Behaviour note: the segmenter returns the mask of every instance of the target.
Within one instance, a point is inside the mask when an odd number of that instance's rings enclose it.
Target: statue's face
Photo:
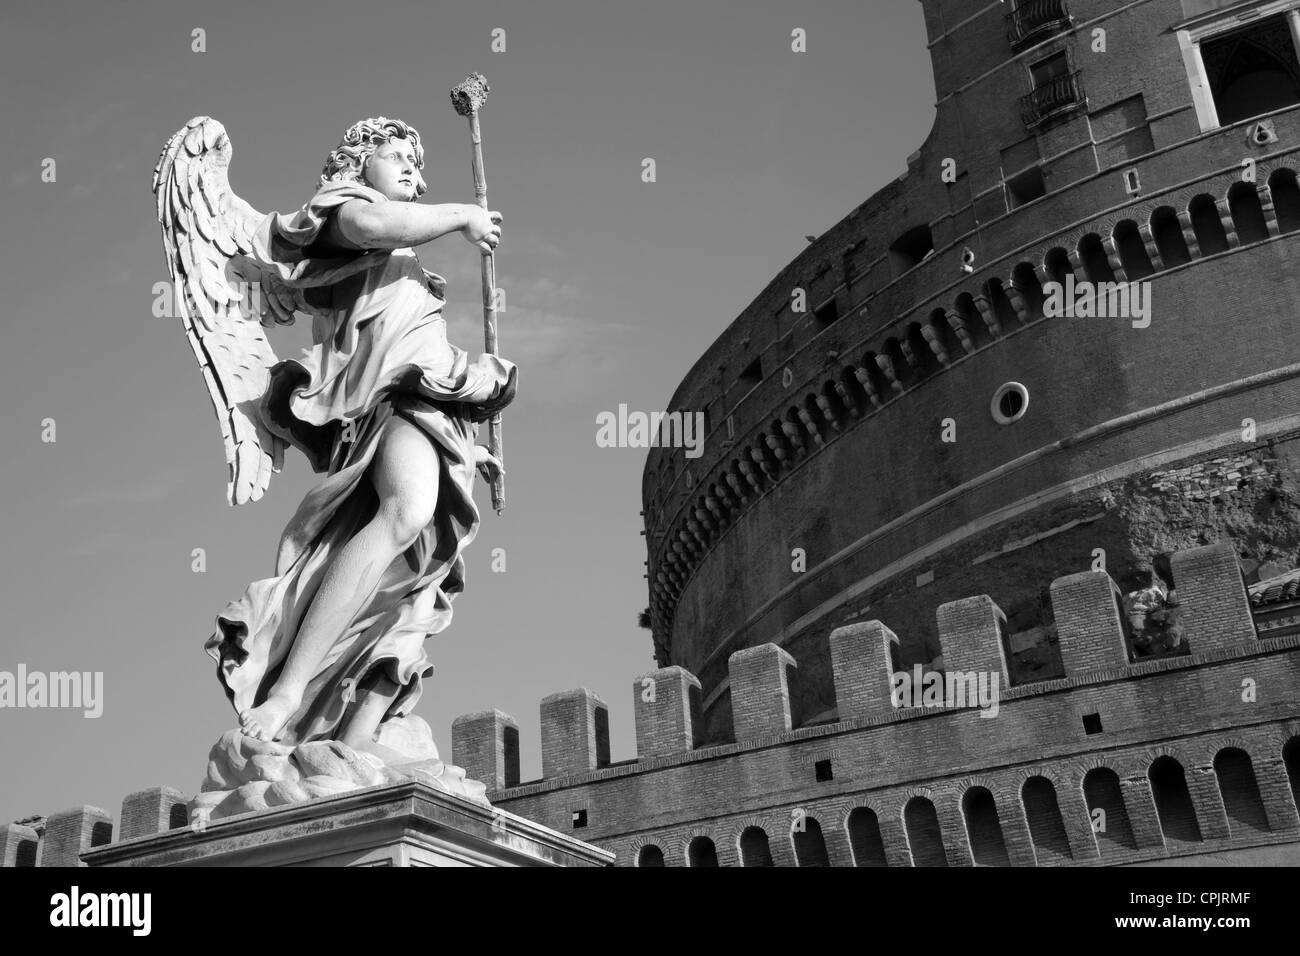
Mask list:
[[[408,139],[394,138],[379,147],[367,161],[364,174],[367,184],[384,194],[388,199],[396,201],[413,201],[416,197],[416,183],[418,175],[414,148]]]

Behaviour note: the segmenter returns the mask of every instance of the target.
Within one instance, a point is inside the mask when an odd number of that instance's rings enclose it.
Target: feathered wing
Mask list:
[[[261,498],[273,473],[281,470],[285,443],[267,429],[260,406],[277,359],[262,326],[293,323],[295,311],[311,312],[301,296],[251,259],[253,235],[265,217],[232,192],[226,175],[232,151],[224,126],[212,118],[197,116],[168,140],[154,171],[153,185],[169,271],[176,288],[174,298],[188,339],[201,369],[222,430],[229,469],[227,496],[232,506]]]

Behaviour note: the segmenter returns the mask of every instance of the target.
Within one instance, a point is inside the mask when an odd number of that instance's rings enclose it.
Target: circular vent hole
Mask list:
[[[1017,421],[1027,412],[1029,397],[1027,389],[1021,384],[1017,382],[1009,382],[1000,387],[995,394],[990,405],[990,410],[995,421],[1005,425]]]

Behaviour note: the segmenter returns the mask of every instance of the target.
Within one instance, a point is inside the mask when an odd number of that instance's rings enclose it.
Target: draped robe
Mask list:
[[[305,498],[280,537],[274,576],[254,582],[222,611],[204,649],[217,663],[217,675],[237,712],[259,704],[270,694],[333,555],[376,513],[377,499],[366,473],[389,423],[398,416],[419,427],[439,454],[439,492],[434,516],[418,538],[383,571],[379,586],[350,621],[337,621],[339,632],[278,739],[289,744],[336,737],[355,686],[378,668],[400,687],[384,720],[410,713],[432,671],[423,642],[451,624],[453,598],[465,585],[464,551],[478,532],[479,514],[472,496],[477,426],[514,398],[517,374],[514,364],[486,353],[475,360],[447,341],[442,278],[424,270],[411,249],[346,253],[324,241],[329,217],[346,201],[388,202],[380,192],[358,183],[332,182],[293,215],[270,214],[255,237],[255,258],[290,285],[303,289],[314,310],[313,346],[301,359],[276,365],[259,413],[270,429],[306,454],[314,469],[328,474]]]

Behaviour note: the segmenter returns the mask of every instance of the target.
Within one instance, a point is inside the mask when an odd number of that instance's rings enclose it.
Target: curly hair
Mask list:
[[[350,181],[364,184],[364,171],[366,163],[378,148],[393,139],[408,139],[412,145],[416,160],[415,189],[417,199],[427,191],[427,185],[418,170],[423,168],[423,150],[418,131],[401,120],[380,116],[362,120],[349,128],[338,146],[329,155],[320,176],[319,187],[334,181]]]

